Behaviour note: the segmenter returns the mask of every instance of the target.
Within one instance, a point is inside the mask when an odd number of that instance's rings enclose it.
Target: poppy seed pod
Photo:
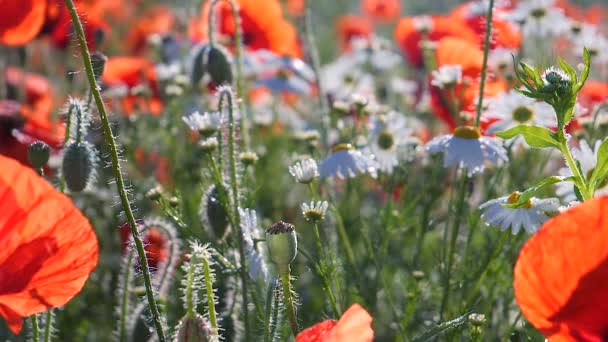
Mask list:
[[[68,189],[73,192],[79,192],[83,190],[93,181],[96,167],[96,158],[92,146],[87,142],[75,142],[66,147],[62,165],[62,172]]]
[[[28,159],[32,167],[36,169],[40,169],[46,165],[50,157],[50,147],[45,143],[41,141],[36,141],[29,145],[28,152]]]
[[[197,314],[192,316],[187,315],[182,318],[179,323],[177,327],[177,332],[175,338],[175,342],[202,342],[211,341],[212,335],[213,337],[213,332],[210,325],[203,316]]]
[[[98,80],[102,77],[105,67],[105,65],[108,59],[103,53],[99,52],[93,52],[91,55],[91,62],[95,78]]]
[[[295,258],[297,254],[297,238],[294,225],[281,221],[280,221],[270,226],[266,231],[266,239],[271,259],[277,266],[280,273],[282,273],[288,270],[291,263]]]

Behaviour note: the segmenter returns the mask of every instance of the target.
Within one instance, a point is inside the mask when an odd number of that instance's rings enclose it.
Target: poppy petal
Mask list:
[[[68,197],[60,193],[30,169],[9,158],[0,156],[0,203],[0,245],[0,313],[8,322],[12,331],[18,333],[21,327],[21,319],[30,315],[63,305],[79,292],[91,272],[97,264],[98,254],[97,239],[88,221],[72,203]]]
[[[38,0],[0,0],[0,8],[3,8],[0,12],[0,43],[6,45],[17,46],[25,44],[37,36],[43,25],[46,13],[46,1]]]
[[[374,333],[371,327],[372,318],[367,311],[358,304],[354,304],[343,314],[335,328],[330,333],[327,338],[324,339],[323,342],[338,342],[342,341],[361,342],[372,342],[374,335]]]

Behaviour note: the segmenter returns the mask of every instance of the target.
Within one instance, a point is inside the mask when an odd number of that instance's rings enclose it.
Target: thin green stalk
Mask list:
[[[203,264],[205,283],[209,316],[210,323],[214,333],[219,333],[218,325],[215,307],[215,300],[213,291],[210,266],[207,259],[203,258],[202,260]]]
[[[39,340],[39,325],[38,314],[34,314],[36,315],[31,316],[32,328],[32,341],[34,342],[38,342]]]
[[[53,327],[53,310],[51,309],[46,312],[45,320],[44,341],[45,342],[51,342],[52,333]]]
[[[494,4],[494,0],[489,0],[487,17],[486,18],[486,29],[484,45],[484,51],[482,67],[481,74],[479,94],[476,112],[475,126],[479,128],[484,94],[487,73],[487,69],[489,50],[491,36]]]
[[[264,342],[271,342],[271,319],[273,308],[276,304],[274,304],[275,281],[271,280],[268,285],[266,296],[265,308],[264,327]]]
[[[125,274],[123,274],[124,280],[123,278],[122,291],[120,313],[119,337],[119,341],[124,342],[127,340],[127,328],[128,310],[128,306],[130,291],[129,287],[131,276],[133,260],[133,253],[132,249],[129,253],[127,263],[125,267]]]
[[[273,294],[274,296],[272,308],[272,314],[271,319],[270,321],[275,323],[270,328],[270,340],[272,341],[275,335],[278,324],[280,305],[278,304],[280,300],[280,293],[277,289],[279,288],[279,281],[277,278],[274,282],[275,289]]]
[[[242,296],[244,308],[243,312],[244,318],[245,336],[249,336],[248,304],[247,277],[248,277],[247,268],[245,261],[246,257],[245,250],[245,244],[242,231],[239,212],[240,202],[237,174],[235,143],[235,124],[234,119],[233,96],[232,92],[228,89],[223,88],[219,95],[219,103],[224,104],[225,99],[228,109],[228,129],[229,127],[228,137],[229,173],[232,193],[232,202],[233,206],[232,213],[234,226],[237,230],[238,248],[241,262],[240,273],[242,292]],[[219,110],[223,110],[222,105]]]
[[[353,250],[348,234],[345,229],[343,220],[339,211],[332,203],[330,207],[335,216],[337,223],[338,228],[338,232],[340,236],[340,239],[342,243],[350,266],[352,270],[356,270],[356,264]]]
[[[450,286],[451,274],[456,248],[456,243],[459,233],[460,225],[466,201],[466,186],[468,181],[468,177],[466,173],[466,169],[462,169],[463,174],[459,190],[459,196],[454,214],[454,220],[452,228],[452,233],[450,239],[447,264],[446,265],[446,274],[444,280],[443,288],[444,292],[440,312],[440,319],[442,319],[449,302]]]
[[[151,282],[151,277],[145,252],[130,204],[125,186],[119,161],[117,148],[101,94],[95,78],[91,62],[91,58],[86,41],[83,28],[74,4],[72,0],[64,0],[67,7],[70,13],[76,35],[78,39],[89,84],[90,90],[93,94],[100,117],[106,142],[110,149],[110,154],[112,163],[112,167],[123,209],[125,212],[139,257],[149,306],[152,314],[155,327],[160,342],[165,342],[166,340],[161,321],[160,316]]]
[[[321,241],[319,229],[317,223],[314,223],[314,229],[316,244],[317,251],[319,260],[317,264],[318,271],[322,281],[324,289],[329,299],[334,315],[337,317],[340,315],[337,304],[335,295],[333,293],[330,282],[325,271],[322,267],[323,262],[326,260]]]
[[[70,138],[70,133],[72,116],[72,112],[74,108],[70,103],[66,119],[66,123],[65,128],[66,126],[63,146],[65,147],[67,144]],[[65,191],[66,182],[65,184],[65,178],[63,174],[61,174],[60,179],[60,190],[63,194]]]
[[[589,187],[584,176],[581,173],[572,155],[569,147],[565,138],[561,140],[560,149],[572,173],[581,185],[583,189],[579,189],[582,196],[584,201],[593,197],[594,189],[589,189]]]
[[[290,322],[290,326],[294,337],[298,334],[299,330],[299,326],[298,326],[296,313],[291,290],[290,277],[290,271],[289,266],[286,271],[282,272],[281,277],[281,281],[283,289],[284,300],[287,308],[287,312],[288,318]]]

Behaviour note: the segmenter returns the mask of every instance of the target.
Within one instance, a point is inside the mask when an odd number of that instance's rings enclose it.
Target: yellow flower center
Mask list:
[[[533,118],[534,114],[534,112],[529,108],[525,106],[520,106],[515,109],[512,113],[513,120],[514,120],[520,123],[524,123],[529,121]]]
[[[546,10],[543,8],[534,8],[530,13],[531,16],[537,19],[538,19],[545,16],[546,14]]]
[[[513,204],[515,203],[519,200],[521,193],[517,191],[512,193],[511,193],[507,199],[507,200],[509,204]],[[528,199],[521,207],[528,209],[532,208],[532,204],[531,199]]]
[[[388,150],[393,147],[394,143],[394,136],[388,130],[384,130],[378,135],[377,142],[378,146],[382,149],[384,150]]]
[[[476,127],[472,126],[458,126],[454,131],[453,135],[460,138],[473,140],[474,139],[479,139],[482,135],[480,129]]]
[[[339,151],[346,150],[353,150],[354,148],[351,144],[345,143],[340,143],[342,144],[335,145],[332,149],[332,153],[335,153]]]

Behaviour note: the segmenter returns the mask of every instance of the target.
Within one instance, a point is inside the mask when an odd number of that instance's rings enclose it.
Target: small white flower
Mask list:
[[[462,69],[461,65],[445,65],[437,69],[432,71],[432,79],[431,84],[439,88],[448,88],[453,86],[462,82]]]
[[[597,157],[602,141],[598,140],[594,143],[593,150],[585,140],[581,140],[578,147],[572,148],[572,154],[575,160],[579,162],[583,172],[583,176],[589,178],[597,165]],[[571,182],[561,182],[556,184],[556,194],[564,199],[564,201],[569,202],[577,200],[574,190],[574,184]],[[596,189],[594,196],[608,195],[608,183],[604,182],[597,185],[599,189]],[[568,177],[572,176],[572,171],[567,167],[563,167],[558,172],[560,176]]]
[[[216,150],[219,145],[218,141],[216,137],[210,137],[208,138],[200,141],[199,143],[199,147],[205,152],[212,152]]]
[[[555,6],[555,0],[523,0],[518,2],[517,6],[510,12],[505,15],[505,18],[513,21],[522,25],[522,35],[525,37],[551,37],[565,32],[570,27],[569,20],[561,9]]]
[[[316,222],[322,221],[324,219],[326,212],[328,208],[328,201],[318,201],[316,202],[312,201],[309,203],[302,203],[301,206],[302,213],[307,221]]]
[[[583,49],[587,48],[591,56],[592,62],[601,65],[608,62],[608,38],[600,32],[597,26],[586,24],[581,24],[579,33],[571,34],[570,40],[572,41],[573,45],[572,50],[578,57],[582,57]]]
[[[334,177],[341,179],[348,178],[352,178],[362,174],[368,173],[375,178],[378,165],[372,158],[355,149],[349,144],[339,144],[332,149],[332,154],[327,157],[321,164],[319,169],[321,178]]]
[[[518,208],[512,208],[506,207],[503,205],[516,203],[520,195],[517,191],[510,195],[491,200],[484,203],[478,207],[483,211],[481,218],[490,226],[499,226],[503,231],[511,228],[513,234],[517,234],[521,228],[525,229],[530,234],[536,232],[541,225],[549,218],[545,212],[557,212],[559,208],[559,201],[555,198],[544,199],[532,198]]]
[[[289,167],[289,171],[291,175],[295,178],[298,183],[307,184],[311,182],[317,177],[319,176],[318,166],[315,160],[309,158],[298,162],[292,166]]]
[[[469,176],[471,176],[484,170],[486,160],[495,165],[501,160],[506,162],[508,159],[506,151],[497,139],[482,136],[478,128],[465,126],[456,128],[454,134],[450,134],[436,137],[429,142],[426,146],[427,151],[432,154],[440,153],[444,153],[444,167],[456,166],[460,168],[466,168]]]
[[[263,235],[261,234],[260,229],[257,224],[257,216],[255,210],[251,209],[245,209],[239,208],[239,213],[241,222],[241,226],[246,255],[250,266],[248,267],[250,276],[253,280],[257,280],[259,276],[266,284],[269,279],[269,274],[268,267],[265,260],[264,249],[259,247],[260,246],[254,243],[254,239],[261,239]]]
[[[412,129],[407,127],[408,122],[403,114],[393,111],[383,115],[377,115],[372,117],[369,124],[369,143],[368,148],[375,158],[381,171],[391,174],[395,166],[397,166],[402,159],[409,157],[413,149],[410,147],[415,147],[414,139],[412,137]]]
[[[538,101],[527,97],[511,89],[508,93],[504,93],[488,101],[488,109],[483,113],[487,118],[497,120],[488,127],[488,133],[494,133],[514,127],[520,124],[531,124],[549,128],[557,125],[555,110],[547,103]]]
[[[197,111],[189,115],[182,117],[183,122],[193,131],[199,132],[203,136],[207,137],[213,134],[218,131],[221,127],[222,123],[222,117],[221,113],[217,112],[206,112],[202,114]]]

